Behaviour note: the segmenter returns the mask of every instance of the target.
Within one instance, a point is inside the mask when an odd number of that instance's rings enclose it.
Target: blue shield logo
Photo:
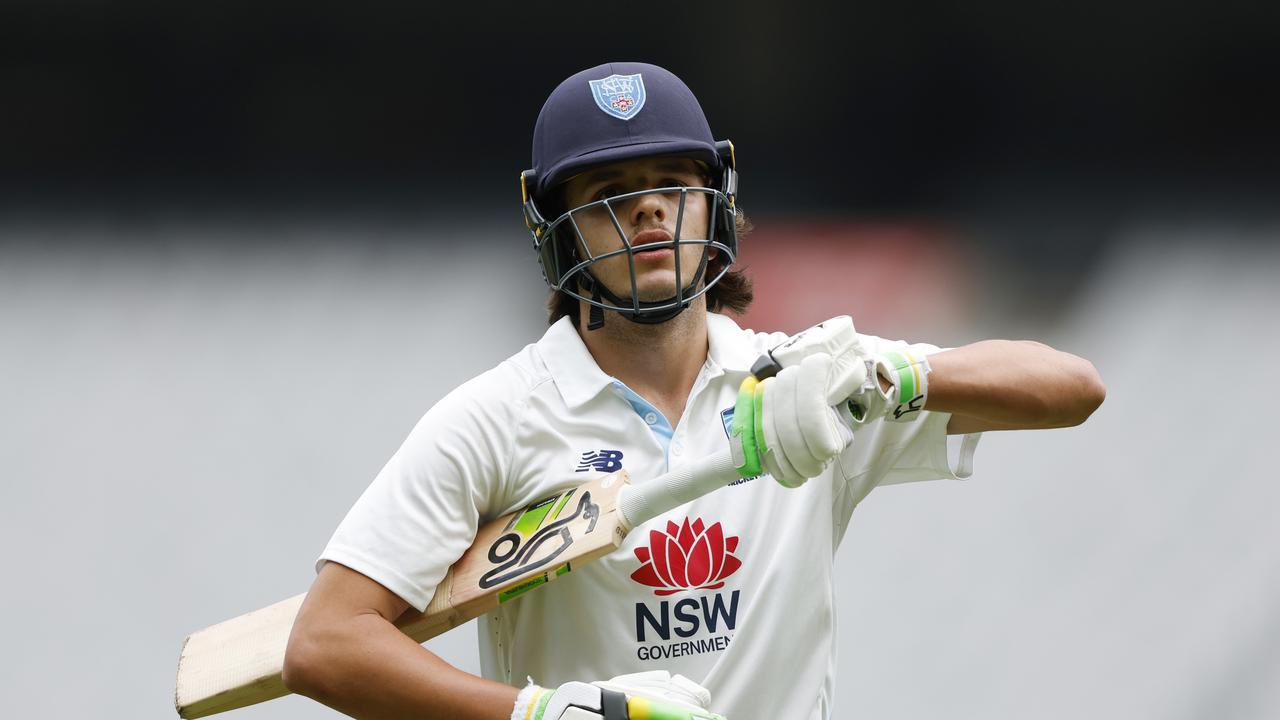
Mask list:
[[[629,120],[636,116],[644,106],[646,95],[642,77],[640,73],[629,75],[614,74],[602,79],[589,81],[593,97],[598,107],[607,114],[622,120]]]

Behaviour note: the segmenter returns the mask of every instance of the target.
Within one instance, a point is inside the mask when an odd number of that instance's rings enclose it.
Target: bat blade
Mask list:
[[[420,643],[475,618],[586,563],[616,550],[627,534],[618,512],[619,492],[629,484],[625,469],[526,506],[481,527],[471,547],[455,562],[437,588],[425,612],[409,611],[395,622],[396,626]],[[182,718],[199,718],[280,697],[289,693],[281,679],[285,650],[294,621],[305,595],[299,595],[193,633],[184,641],[179,660],[174,704]]]

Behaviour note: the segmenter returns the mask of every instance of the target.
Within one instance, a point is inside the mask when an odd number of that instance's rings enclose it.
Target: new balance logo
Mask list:
[[[589,451],[583,453],[576,472],[584,472],[592,470],[603,472],[615,472],[621,469],[623,455],[622,451],[602,449],[597,451]]]

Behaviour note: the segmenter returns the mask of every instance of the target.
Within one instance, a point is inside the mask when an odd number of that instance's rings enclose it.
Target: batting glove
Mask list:
[[[867,380],[850,399],[853,419],[859,424],[884,417],[887,421],[906,422],[915,420],[926,403],[930,368],[926,357],[904,348],[891,350],[878,354],[871,352],[862,343],[849,316],[838,316],[800,332],[769,351],[759,359],[752,371],[760,379],[776,373],[779,369],[797,365],[807,356],[820,352],[830,354],[838,364],[850,366],[860,364],[867,366]]]
[[[747,378],[740,387],[731,434],[731,447],[740,475],[751,478],[766,471],[785,487],[797,487],[818,474],[853,440],[852,426],[855,422],[847,400],[861,391],[866,381],[868,365],[858,362],[841,362],[824,352],[815,352],[763,381]]]
[[[708,709],[710,692],[687,678],[664,671],[651,671],[619,676],[608,681],[564,683],[553,691],[531,683],[522,690],[513,709],[511,720],[625,720],[637,718],[649,718],[665,720],[727,720]]]

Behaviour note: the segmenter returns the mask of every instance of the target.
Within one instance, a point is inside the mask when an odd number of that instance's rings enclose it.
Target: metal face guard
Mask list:
[[[589,203],[565,212],[551,223],[531,229],[546,281],[551,288],[563,292],[596,308],[618,312],[638,322],[659,322],[672,317],[710,289],[728,270],[736,259],[736,241],[731,245],[717,238],[716,223],[734,212],[732,200],[721,191],[704,187],[668,187],[636,191]],[[655,301],[644,301],[639,298],[635,265],[635,249],[619,222],[617,209],[638,197],[654,194],[672,195],[679,193],[675,230],[671,241],[645,244],[644,249],[671,248],[675,251],[676,292],[671,298]],[[622,248],[599,254],[592,254],[578,224],[578,218],[594,213],[606,213],[622,244]],[[710,196],[709,225],[706,238],[684,238],[684,216],[688,197],[691,192]],[[630,280],[630,291],[619,294],[604,286],[590,270],[596,264],[618,256],[626,256]],[[681,263],[680,246],[699,246],[703,249],[697,269],[687,281]],[[705,277],[708,263],[708,248],[716,248],[726,259],[714,276]]]

